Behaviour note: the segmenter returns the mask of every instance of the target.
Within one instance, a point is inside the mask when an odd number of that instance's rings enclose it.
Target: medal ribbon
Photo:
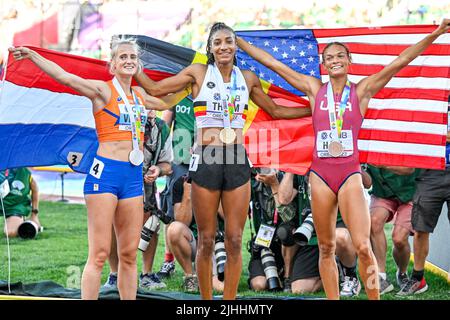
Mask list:
[[[235,103],[237,88],[237,78],[236,71],[234,65],[231,75],[231,89],[229,92],[226,88],[221,74],[217,66],[213,64],[213,71],[215,75],[216,81],[219,89],[223,107],[223,116],[224,128],[231,128],[231,121],[233,117],[235,110]]]
[[[335,107],[336,109],[334,98],[331,82],[328,82],[327,89],[327,105],[329,116],[330,128],[334,137],[333,141],[334,140],[338,140],[341,136],[341,132],[343,127],[343,118],[346,108],[347,104],[350,94],[350,82],[347,80],[344,90],[342,94],[337,117],[336,116]]]
[[[129,116],[131,125],[133,150],[139,150],[139,146],[141,133],[141,129],[142,125],[141,120],[141,112],[139,104],[135,93],[131,90],[133,97],[135,105],[134,111],[131,105],[121,86],[116,77],[114,77],[112,81],[115,88],[119,94],[122,100],[125,104],[125,109]]]

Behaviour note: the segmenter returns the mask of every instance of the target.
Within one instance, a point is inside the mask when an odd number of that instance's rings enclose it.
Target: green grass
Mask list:
[[[79,287],[82,272],[87,256],[87,227],[86,210],[83,205],[56,203],[42,201],[40,207],[40,220],[45,229],[35,240],[10,239],[11,251],[11,283],[18,282],[29,283],[50,280],[66,287]],[[410,298],[412,299],[435,300],[449,299],[450,286],[444,279],[427,271],[426,277],[429,289],[426,293]],[[248,290],[247,281],[248,274],[247,267],[249,256],[248,250],[243,250],[243,270],[238,291],[239,296],[250,296],[254,297],[271,295],[280,296],[286,294],[282,293],[271,294],[265,293],[258,293]],[[7,280],[8,272],[6,238],[2,235],[0,249],[0,280]],[[170,279],[166,281],[168,291],[180,291],[183,273],[181,267],[177,265],[175,275]],[[155,258],[154,271],[158,271],[163,261],[164,255],[164,241],[163,232],[161,232],[158,249]],[[393,282],[395,278],[395,264],[390,253],[391,247],[391,242],[389,239],[388,260],[388,276]],[[250,237],[248,225],[245,227],[243,248],[246,248],[246,244]],[[109,269],[107,265],[102,272],[102,284],[106,279]],[[387,294],[381,298],[390,300],[396,299],[395,294]],[[392,225],[386,225],[386,234],[390,240]],[[138,267],[141,271],[142,262],[139,252]],[[318,297],[324,297],[324,292],[311,295]],[[362,292],[359,299],[367,299],[366,295]],[[0,227],[3,231],[3,219],[1,219]]]

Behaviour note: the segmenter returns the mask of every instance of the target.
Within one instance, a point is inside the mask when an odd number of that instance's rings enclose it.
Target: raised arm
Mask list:
[[[441,35],[447,33],[450,28],[450,19],[444,19],[439,27],[434,31],[416,44],[411,46],[403,51],[399,56],[383,69],[377,73],[362,80],[357,86],[357,93],[361,106],[366,107],[363,111],[364,114],[368,106],[368,101],[394,77],[394,75],[416,58]]]
[[[250,97],[253,101],[255,103],[265,111],[270,114],[271,117],[275,119],[290,119],[297,118],[306,117],[311,115],[311,107],[299,108],[279,106],[263,91],[260,81],[254,73],[250,71],[243,71],[243,74],[246,80],[250,94]]]
[[[106,94],[109,94],[106,84],[102,81],[85,79],[66,71],[55,63],[45,58],[38,53],[26,47],[13,47],[8,49],[13,55],[14,59],[19,61],[25,59],[29,59],[38,67],[47,74],[58,82],[72,88],[76,91],[92,100],[93,102],[97,99],[102,99],[101,103],[106,103],[109,98]]]
[[[133,89],[139,91],[143,95],[144,99],[144,106],[148,109],[156,110],[161,111],[170,109],[174,106],[191,92],[190,87],[185,88],[175,93],[165,96],[161,98],[155,97],[149,94],[143,89],[139,87],[133,87]]]
[[[241,38],[237,36],[237,44],[239,47],[253,58],[265,66],[277,73],[282,77],[290,84],[294,87],[303,92],[312,100],[322,84],[320,80],[314,77],[305,75],[295,71],[275,58],[267,52],[250,44]]]
[[[198,64],[194,64],[187,67],[181,71],[177,74],[159,81],[155,81],[151,79],[142,71],[136,74],[134,77],[141,87],[149,94],[153,96],[161,96],[165,95],[182,90],[188,86],[196,83],[196,79],[199,72],[201,72],[200,70],[206,68],[202,65]]]

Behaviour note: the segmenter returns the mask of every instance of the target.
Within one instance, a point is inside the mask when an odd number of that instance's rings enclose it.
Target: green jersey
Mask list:
[[[9,184],[10,190],[9,194],[3,199],[3,202],[6,216],[18,215],[19,216],[27,216],[31,211],[31,171],[27,168],[17,168],[13,169],[9,169],[0,171],[0,184],[7,179]]]
[[[195,132],[195,119],[192,100],[188,97],[186,97],[177,104],[173,109],[174,115],[172,144],[174,153],[174,164],[189,164],[190,156],[190,149],[193,145]]]
[[[372,189],[369,193],[379,198],[390,199],[397,199],[403,203],[406,203],[412,200],[416,189],[415,179],[420,174],[420,170],[416,169],[411,175],[398,175],[389,170],[368,165],[367,171],[372,178]]]

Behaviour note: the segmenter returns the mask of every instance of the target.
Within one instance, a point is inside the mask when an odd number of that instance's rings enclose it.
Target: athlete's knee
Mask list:
[[[363,241],[358,242],[360,243],[355,244],[355,249],[359,258],[362,260],[367,260],[372,258],[372,249],[369,240],[365,240]]]
[[[203,256],[208,256],[212,255],[214,249],[215,241],[215,234],[213,233],[211,234],[199,234],[198,241],[198,253]]]
[[[110,253],[110,249],[105,247],[106,248],[100,248],[96,250],[90,258],[92,259],[90,259],[96,268],[103,268],[104,265],[106,261],[109,257]]]
[[[134,249],[130,248],[130,249],[121,250],[121,251],[119,254],[119,259],[120,263],[129,266],[131,266],[136,264],[137,256],[137,251],[134,247]]]
[[[227,234],[225,238],[225,245],[227,252],[228,255],[232,256],[236,256],[240,254],[241,254],[242,242],[242,234],[236,233],[232,233],[234,234]]]
[[[321,258],[329,258],[334,257],[336,249],[336,242],[330,241],[327,241],[319,243],[319,249]]]

